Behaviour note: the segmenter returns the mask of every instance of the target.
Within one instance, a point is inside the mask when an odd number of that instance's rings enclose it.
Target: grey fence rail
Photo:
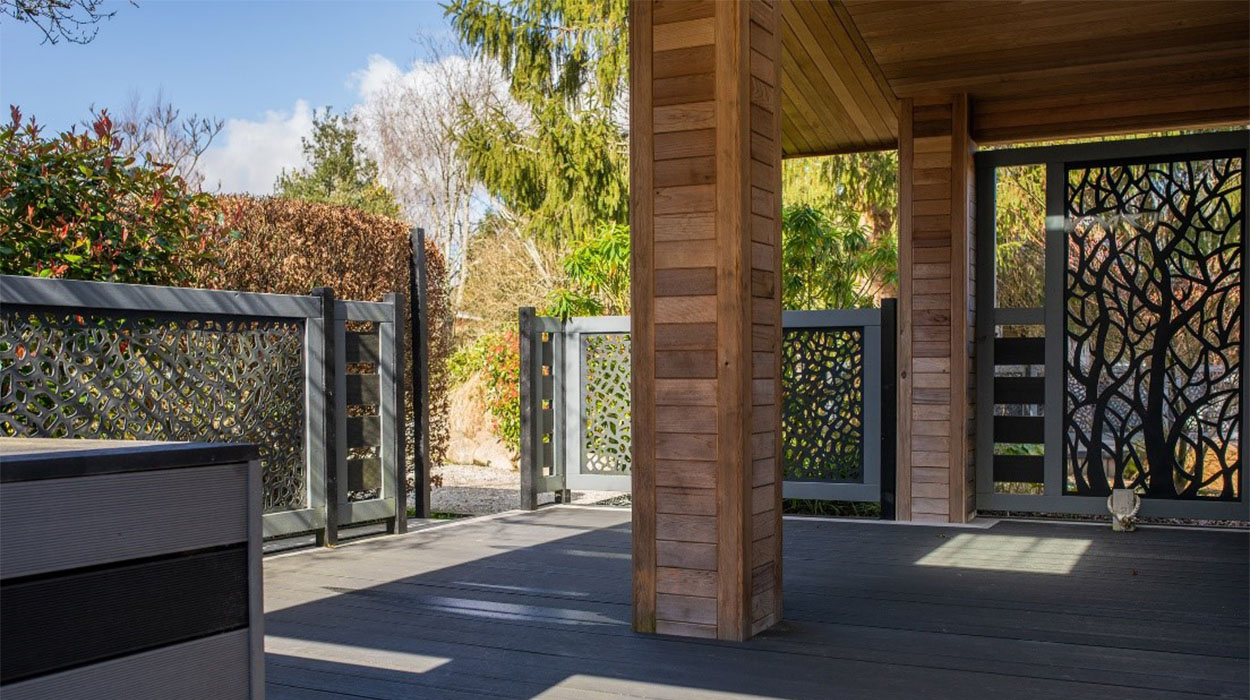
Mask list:
[[[336,300],[331,289],[319,287],[306,296],[268,294],[0,276],[0,436],[252,442],[260,447],[264,488],[264,536],[273,537],[313,533],[321,544],[335,545],[339,527],[380,520],[393,532],[406,530],[404,399],[404,294],[388,294],[382,302]]]
[[[881,502],[883,517],[893,517],[896,302],[887,298],[880,309],[813,311],[788,311],[783,314],[782,387],[783,494],[787,498],[839,501]],[[520,309],[521,405],[521,503],[524,508],[535,508],[540,494],[553,493],[556,500],[566,500],[572,490],[630,491],[631,387],[629,316],[560,319],[536,316],[532,308]]]

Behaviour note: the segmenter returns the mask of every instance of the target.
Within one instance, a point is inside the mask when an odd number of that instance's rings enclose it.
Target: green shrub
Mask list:
[[[451,378],[458,385],[476,373],[483,376],[482,399],[493,420],[495,433],[515,455],[520,451],[520,374],[519,337],[515,331],[497,331],[481,336],[473,342],[458,349],[451,357],[449,364]]]
[[[410,226],[399,220],[365,213],[353,207],[271,197],[230,196],[219,199],[224,231],[215,257],[205,261],[196,275],[201,285],[221,289],[304,295],[315,286],[330,286],[338,298],[377,302],[388,292],[409,293]],[[426,288],[429,329],[430,404],[429,415],[431,459],[443,461],[449,441],[447,361],[451,345],[446,268],[443,256],[432,243],[426,242]],[[411,329],[411,316],[406,314],[405,325]]]
[[[10,123],[0,130],[0,273],[7,274],[152,284],[185,284],[193,280],[193,270],[214,254],[210,247],[217,220],[215,203],[209,195],[195,192],[167,165],[146,160],[141,164],[122,154],[120,138],[106,111],[93,123],[91,133],[66,132],[45,140],[33,118],[24,123],[18,108],[12,107]]]

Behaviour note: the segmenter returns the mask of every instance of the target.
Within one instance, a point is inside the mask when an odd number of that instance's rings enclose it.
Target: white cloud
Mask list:
[[[301,139],[311,134],[313,111],[305,100],[298,100],[290,112],[267,111],[260,121],[241,119],[228,120],[217,145],[209,149],[200,159],[199,167],[205,178],[204,185],[207,190],[228,193],[244,192],[255,194],[271,194],[276,179],[283,169],[299,168],[303,163]]]

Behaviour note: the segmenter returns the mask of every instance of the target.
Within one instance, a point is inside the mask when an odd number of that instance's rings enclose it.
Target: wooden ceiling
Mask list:
[[[973,139],[985,144],[1250,122],[1250,3],[1245,0],[1109,0],[1068,2],[1061,0],[797,0],[785,3],[783,15],[783,150],[788,157],[895,147],[899,98],[966,91],[970,99]]]

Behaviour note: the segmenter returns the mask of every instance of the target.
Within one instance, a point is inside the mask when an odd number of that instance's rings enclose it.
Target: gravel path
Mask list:
[[[518,508],[520,496],[520,477],[517,469],[488,466],[453,464],[433,467],[433,473],[442,477],[442,486],[431,490],[431,508],[433,512],[473,515],[494,513]],[[620,492],[588,491],[574,491],[572,503],[585,504],[600,503],[620,496]],[[539,503],[551,502],[552,494],[539,495]]]

